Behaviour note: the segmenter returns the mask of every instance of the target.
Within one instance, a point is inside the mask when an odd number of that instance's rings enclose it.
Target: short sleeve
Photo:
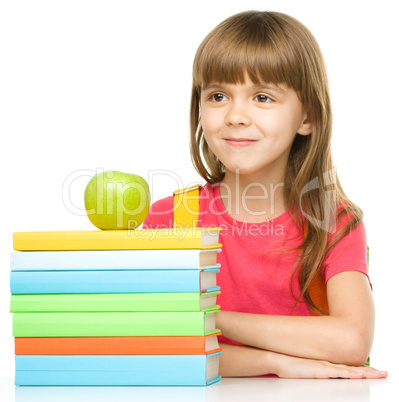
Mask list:
[[[364,273],[369,279],[367,261],[367,242],[365,226],[363,221],[361,221],[337,243],[327,256],[324,262],[325,274],[325,280],[326,282],[333,276],[339,273],[347,271],[358,271]]]
[[[143,229],[157,229],[173,228],[173,216],[174,200],[173,196],[171,196],[157,201],[151,205],[149,212],[143,224]]]

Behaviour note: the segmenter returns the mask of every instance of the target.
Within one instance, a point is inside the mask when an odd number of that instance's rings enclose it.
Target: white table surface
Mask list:
[[[94,401],[98,402],[149,401],[195,402],[224,401],[264,401],[327,402],[331,401],[370,402],[399,401],[399,383],[396,376],[390,375],[388,379],[380,380],[345,380],[341,379],[321,380],[293,380],[273,378],[224,378],[219,382],[207,387],[15,387],[11,377],[0,379],[0,401],[5,402],[87,402]]]

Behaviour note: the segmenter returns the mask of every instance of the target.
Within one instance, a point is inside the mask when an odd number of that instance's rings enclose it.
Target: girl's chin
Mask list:
[[[253,175],[257,175],[260,171],[246,166],[238,165],[233,166],[229,167],[225,165],[226,171],[226,176],[233,175],[231,176],[240,175],[247,175],[245,176]]]

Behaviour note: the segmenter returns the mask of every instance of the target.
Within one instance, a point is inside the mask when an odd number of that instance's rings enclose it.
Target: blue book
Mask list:
[[[11,253],[10,264],[12,270],[86,270],[126,270],[138,269],[142,270],[146,269],[150,270],[171,269],[198,269],[216,265],[217,253],[221,252],[220,248],[207,250],[189,249],[143,250],[115,250],[83,251],[15,251]]]
[[[12,271],[10,281],[11,294],[41,294],[96,293],[162,293],[209,292],[221,289],[216,284],[216,274],[221,271],[217,268],[210,268],[198,270],[149,270],[79,271]]]
[[[217,352],[209,355],[79,355],[57,355],[53,356],[47,355],[16,355],[15,360],[15,385],[24,386],[204,386],[209,385],[220,380],[219,372],[219,357],[223,352]]]

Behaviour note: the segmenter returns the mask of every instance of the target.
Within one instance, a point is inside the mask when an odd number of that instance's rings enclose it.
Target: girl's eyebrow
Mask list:
[[[266,89],[274,90],[283,94],[287,94],[285,93],[287,92],[277,85],[269,83],[264,83],[266,84],[255,84],[251,87],[254,89],[259,89],[257,90]]]
[[[212,83],[205,85],[201,87],[201,89],[202,91],[210,89],[219,88],[223,85],[222,84]]]
[[[250,89],[257,90],[274,90],[279,92],[283,94],[287,94],[286,93],[283,89],[276,85],[269,83],[266,83],[262,84],[253,84]],[[211,83],[202,87],[202,90],[215,89],[223,87],[223,84],[217,83]]]

